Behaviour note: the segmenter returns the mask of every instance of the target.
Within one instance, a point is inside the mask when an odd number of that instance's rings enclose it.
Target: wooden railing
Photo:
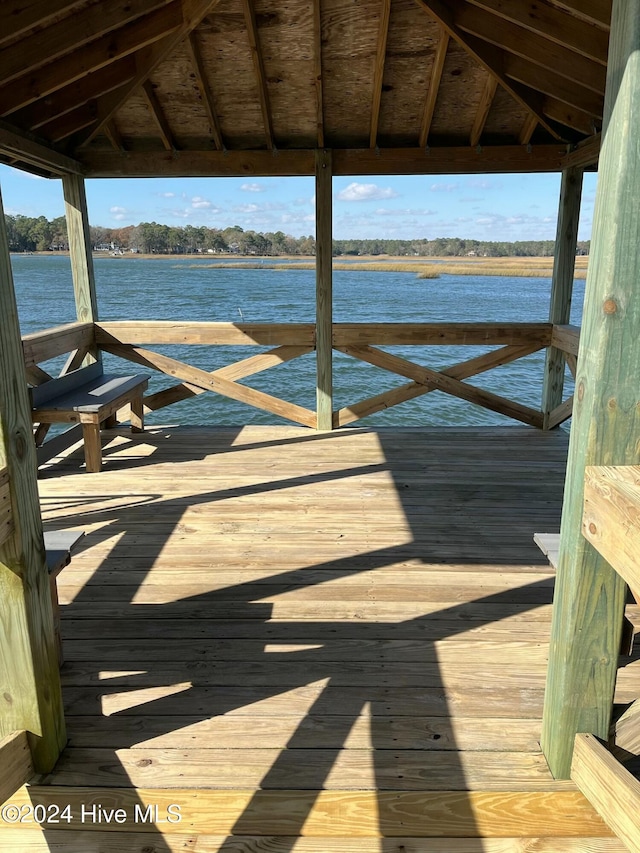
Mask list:
[[[26,731],[15,731],[0,740],[0,805],[10,799],[34,774],[32,759]]]
[[[158,321],[124,321],[97,323],[76,323],[24,337],[23,342],[28,381],[35,386],[50,377],[38,364],[63,353],[70,353],[62,373],[77,367],[94,347],[176,379],[178,383],[145,396],[146,410],[154,411],[209,390],[309,427],[317,427],[317,412],[248,386],[239,381],[316,350],[316,328],[314,324],[246,324]],[[542,429],[543,412],[471,384],[466,380],[551,346],[563,352],[574,375],[579,331],[574,327],[537,323],[338,323],[332,325],[332,345],[335,350],[410,381],[398,387],[347,405],[332,413],[333,427],[345,426],[374,413],[437,390]],[[268,350],[209,372],[152,349],[164,345],[225,346],[267,346]],[[435,370],[391,353],[380,347],[436,346],[495,346],[490,352]],[[549,426],[556,426],[571,415],[572,397],[548,415]],[[44,437],[37,433],[38,443]]]
[[[640,808],[640,781],[620,762],[638,755],[640,747],[640,698],[628,707],[612,729],[610,749],[593,735],[580,733],[576,735],[571,772],[571,778],[618,837],[633,851],[640,851],[640,823],[637,818]],[[629,586],[637,601],[640,588],[640,466],[596,466],[586,468],[585,475],[584,510],[582,531],[584,536]]]

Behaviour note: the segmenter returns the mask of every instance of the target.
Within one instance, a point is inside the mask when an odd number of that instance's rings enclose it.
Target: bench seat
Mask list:
[[[33,422],[42,424],[63,423],[81,423],[84,443],[86,468],[87,472],[99,472],[102,466],[100,431],[101,426],[113,423],[116,411],[129,403],[131,409],[131,427],[134,432],[144,431],[144,421],[142,396],[148,385],[149,374],[124,375],[103,373],[101,364],[96,363],[48,381],[31,390]]]

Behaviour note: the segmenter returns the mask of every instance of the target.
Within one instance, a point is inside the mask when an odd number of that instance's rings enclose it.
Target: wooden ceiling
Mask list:
[[[0,161],[49,176],[73,170],[91,176],[125,175],[312,174],[315,148],[333,148],[335,173],[351,174],[476,171],[533,171],[561,169],[566,153],[585,140],[583,160],[592,163],[603,114],[611,0],[237,0],[1,0],[0,15]]]

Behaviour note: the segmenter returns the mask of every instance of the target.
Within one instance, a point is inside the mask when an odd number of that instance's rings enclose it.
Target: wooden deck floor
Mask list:
[[[247,427],[242,429],[152,428],[144,435],[112,432],[102,474],[84,474],[81,450],[43,472],[40,495],[47,528],[80,527],[88,533],[81,552],[59,578],[65,660],[62,672],[70,744],[39,792],[42,797],[132,803],[182,804],[182,823],[134,826],[126,842],[120,833],[48,831],[61,850],[166,850],[354,853],[358,851],[490,851],[533,850],[623,851],[570,782],[553,782],[538,746],[554,574],[532,539],[534,532],[558,530],[567,444],[564,432],[542,433],[529,428],[346,430],[321,435],[297,428]]]

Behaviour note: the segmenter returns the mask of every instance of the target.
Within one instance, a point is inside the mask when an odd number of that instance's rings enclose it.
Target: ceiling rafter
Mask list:
[[[3,0],[2,4],[3,20],[3,27],[0,33],[0,44],[18,37],[38,25],[44,25],[61,13],[68,12],[82,0],[37,0],[37,2],[27,3],[22,0]]]
[[[243,0],[243,7],[248,39],[256,76],[259,100],[263,120],[267,146],[270,150],[274,148],[273,130],[266,77],[264,69],[263,58],[258,35],[253,0]]]
[[[215,108],[211,89],[206,78],[206,74],[196,33],[193,31],[189,34],[186,44],[193,70],[196,78],[196,82],[208,119],[212,136],[217,149],[220,150],[225,150],[225,146],[219,122]]]
[[[372,104],[369,147],[374,149],[377,144],[378,127],[381,102],[387,43],[391,5],[391,0],[381,0],[381,9],[377,48],[375,58],[373,80],[373,99]]]
[[[474,147],[479,144],[481,136],[485,126],[496,92],[498,83],[495,77],[489,74],[487,77],[473,125],[470,135],[470,145]]]
[[[443,30],[436,49],[424,108],[419,136],[419,148],[425,148],[426,147],[434,113],[445,61],[449,45],[450,38],[447,31]]]
[[[582,18],[605,28],[609,29],[610,25],[612,6],[612,0],[555,0],[556,4],[578,15]]]
[[[544,36],[526,29],[505,19],[496,17],[469,3],[457,5],[456,12],[456,24],[461,30],[534,63],[599,94],[604,94],[606,79],[606,68],[590,59],[584,57]]]
[[[137,72],[132,81],[123,88],[121,92],[107,95],[99,100],[97,118],[89,132],[75,142],[79,146],[88,144],[102,129],[105,124],[113,117],[134,91],[140,87],[188,34],[197,27],[207,14],[215,7],[219,0],[183,0],[181,7],[182,18],[181,23],[173,32],[136,54]]]
[[[39,132],[53,143],[59,143],[88,126],[95,120],[97,109],[95,101],[94,101],[67,112],[61,117],[45,124],[39,128]]]
[[[529,114],[526,119],[520,131],[518,139],[521,145],[527,145],[529,144],[538,125],[538,121],[536,116],[532,114]]]
[[[0,115],[5,116],[79,80],[91,73],[164,38],[170,33],[178,30],[182,21],[180,2],[175,2],[135,21],[121,31],[104,36],[75,51],[71,54],[56,60],[38,71],[15,80],[11,86],[4,87],[0,92]]]
[[[31,165],[46,172],[61,175],[70,173],[84,175],[84,168],[77,160],[60,153],[49,146],[46,142],[39,139],[32,134],[20,131],[4,122],[0,121],[0,154],[4,155],[11,159],[16,158],[16,163],[23,163]]]
[[[553,97],[546,97],[544,100],[544,111],[546,116],[550,119],[574,130],[586,136],[590,136],[599,131],[602,122],[597,120],[591,115],[582,111],[579,108],[571,106]]]
[[[114,120],[111,120],[104,125],[103,132],[115,150],[120,152],[124,152],[127,150],[122,137]]]
[[[68,86],[12,114],[11,121],[19,126],[34,130],[100,96],[120,87],[135,75],[135,59],[129,55],[118,61],[89,74]]]
[[[608,53],[608,33],[601,29],[579,19],[568,13],[536,0],[468,0],[475,5],[501,18],[509,20],[562,45],[605,66]]]
[[[313,0],[313,11],[314,19],[313,23],[314,37],[313,57],[314,59],[314,76],[316,99],[316,135],[318,148],[324,148],[324,120],[323,87],[322,82],[323,78],[322,63],[322,33],[320,0]]]
[[[74,50],[86,46],[90,42],[124,26],[136,19],[150,13],[163,6],[168,4],[171,0],[116,0],[116,2],[104,3],[87,7],[68,17],[19,41],[3,50],[0,68],[0,84],[5,84],[70,53]]]
[[[504,61],[504,70],[508,77],[531,88],[535,87],[537,91],[557,99],[595,117],[602,118],[604,107],[604,96],[596,94],[576,84],[571,84],[551,72],[534,65],[519,57],[512,55],[506,55]]]
[[[165,149],[169,151],[177,151],[178,147],[176,143],[166,117],[156,94],[154,86],[148,78],[142,85],[142,91],[153,118],[156,124]]]
[[[506,76],[502,67],[502,55],[496,55],[496,52],[483,42],[474,37],[462,32],[455,23],[454,8],[459,5],[447,0],[416,0],[419,6],[428,14],[435,18],[462,47],[468,53],[491,74],[495,77],[505,90],[523,107],[537,116],[539,122],[556,140],[561,138],[559,134],[546,119],[542,107],[542,97],[537,93],[509,80]]]
[[[562,164],[563,168],[567,168],[575,166],[580,167],[592,166],[598,163],[601,145],[601,133],[599,133],[576,145],[563,159]]]

